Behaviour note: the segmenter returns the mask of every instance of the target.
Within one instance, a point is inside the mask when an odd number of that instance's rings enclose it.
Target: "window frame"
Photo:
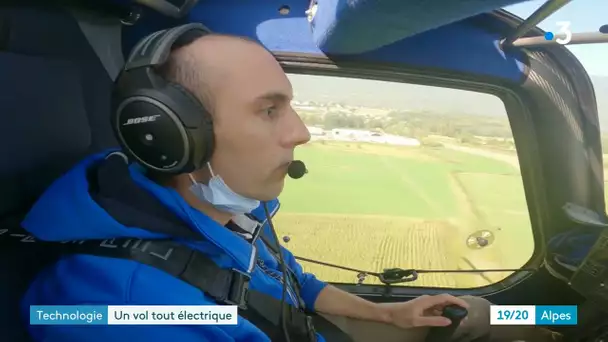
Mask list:
[[[524,91],[514,83],[493,77],[472,75],[429,68],[412,67],[402,64],[370,62],[344,57],[326,57],[312,54],[273,52],[286,73],[293,74],[346,77],[431,86],[479,92],[496,96],[503,101],[512,132],[518,157],[526,202],[530,219],[534,245],[533,254],[521,268],[538,270],[543,263],[546,249],[544,231],[548,204],[543,190],[545,187],[542,176],[542,165],[537,162],[540,158],[532,117]],[[499,282],[481,287],[469,288],[425,287],[416,286],[414,281],[411,286],[387,286],[379,285],[330,282],[331,284],[348,292],[365,297],[387,297],[391,298],[408,297],[423,294],[439,294],[448,291],[455,295],[473,295],[482,296],[494,294],[513,287],[536,273],[524,270],[515,272]]]

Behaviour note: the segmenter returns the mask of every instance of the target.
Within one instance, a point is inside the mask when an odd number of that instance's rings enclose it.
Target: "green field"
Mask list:
[[[295,255],[375,272],[390,267],[430,269],[520,268],[533,253],[533,241],[521,178],[517,169],[508,163],[484,156],[442,148],[408,147],[358,143],[314,142],[299,148],[295,157],[305,161],[310,173],[300,180],[288,180],[281,198],[282,206],[275,220],[279,235],[292,238],[286,245]],[[443,274],[422,274],[417,282],[402,285],[468,288],[486,285],[504,278],[507,274],[502,273],[470,274]],[[325,281],[353,283],[357,280],[356,273],[303,262],[302,267]],[[470,249],[466,244],[468,235],[480,229],[490,230],[495,236],[494,244],[481,249]],[[378,284],[374,278],[367,278],[365,284]]]

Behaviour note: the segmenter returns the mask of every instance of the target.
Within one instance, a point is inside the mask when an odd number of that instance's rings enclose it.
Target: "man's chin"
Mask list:
[[[281,182],[277,182],[266,187],[260,191],[259,195],[255,197],[261,201],[270,201],[275,199],[279,197],[282,192],[284,188],[284,180],[279,181]]]

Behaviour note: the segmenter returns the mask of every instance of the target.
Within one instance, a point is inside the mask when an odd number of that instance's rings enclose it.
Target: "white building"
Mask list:
[[[365,130],[346,129],[338,128],[331,130],[331,137],[333,140],[346,141],[356,141],[385,144],[405,146],[420,146],[420,143],[417,139],[382,133]]]
[[[316,127],[310,126],[306,126],[308,130],[312,137],[313,136],[325,135],[325,130],[324,132],[323,128]]]
[[[345,129],[340,128],[336,128],[331,130],[331,134],[334,139],[337,140],[353,141],[368,140],[375,134],[380,135],[377,133],[365,130]]]

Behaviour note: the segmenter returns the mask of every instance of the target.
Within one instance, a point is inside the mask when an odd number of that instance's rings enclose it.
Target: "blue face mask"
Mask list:
[[[190,174],[190,178],[193,184],[190,189],[199,200],[208,202],[215,206],[217,209],[231,213],[236,215],[250,213],[260,205],[260,201],[244,197],[238,194],[228,187],[228,186],[220,176],[214,174],[209,163],[206,163],[212,176],[208,185],[197,182]]]

